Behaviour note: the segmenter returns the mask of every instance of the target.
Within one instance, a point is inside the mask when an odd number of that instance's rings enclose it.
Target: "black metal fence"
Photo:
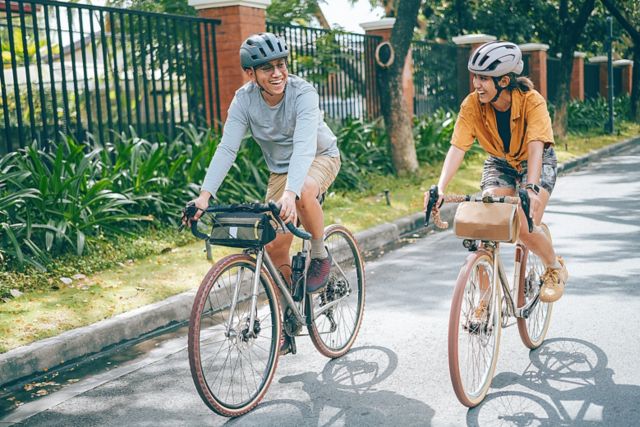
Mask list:
[[[457,49],[454,44],[444,44],[432,42],[415,41],[411,43],[411,48],[414,70],[413,78],[414,82],[414,113],[418,116],[431,113],[440,108],[456,110],[459,106],[458,94]]]
[[[320,99],[320,106],[327,116],[335,120],[341,121],[349,117],[366,118],[370,119],[378,117],[380,113],[380,102],[375,80],[375,68],[374,55],[377,44],[381,42],[381,37],[352,33],[267,22],[267,30],[284,38],[290,49],[290,71],[312,83],[318,91]]]
[[[548,57],[546,62],[547,74],[547,91],[548,101],[553,104],[556,102],[557,91],[558,89],[560,77],[560,64],[561,60],[558,58]]]
[[[614,92],[614,96],[618,97],[622,95],[623,94],[622,81],[622,73],[623,69],[620,67],[614,67],[613,70]]]
[[[584,93],[585,99],[595,98],[599,96],[600,80],[600,65],[596,63],[596,64],[585,62],[584,67]]]
[[[215,41],[217,20],[136,11],[49,0],[10,0],[0,7],[0,43],[2,47],[1,66],[0,153],[14,150],[34,140],[44,145],[63,133],[84,140],[89,132],[97,140],[104,142],[110,139],[113,132],[127,132],[132,128],[137,134],[152,138],[157,134],[171,136],[184,123],[210,124],[220,119]]]
[[[521,74],[521,75],[526,76],[530,76],[530,56],[528,55],[524,55],[522,56],[523,64],[523,70]]]

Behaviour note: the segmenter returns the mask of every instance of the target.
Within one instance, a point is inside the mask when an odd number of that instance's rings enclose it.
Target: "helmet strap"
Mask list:
[[[255,67],[250,68],[253,70],[255,82],[261,91],[266,93],[270,96],[274,96],[273,94],[268,91],[258,82],[257,75],[257,71]]]
[[[493,77],[494,84],[496,88],[497,92],[496,94],[490,102],[491,103],[493,103],[497,101],[501,94],[501,92],[506,88],[501,87],[499,84],[499,80],[497,77]]]
[[[250,68],[253,70],[256,85],[258,86],[261,91],[266,93],[270,96],[274,96],[274,94],[273,94],[268,91],[258,82],[257,75],[257,70],[255,66]],[[288,64],[288,58],[284,58],[286,63]]]

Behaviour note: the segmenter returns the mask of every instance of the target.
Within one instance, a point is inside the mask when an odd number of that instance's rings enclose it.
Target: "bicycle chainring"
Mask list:
[[[287,335],[292,336],[296,336],[301,331],[302,325],[298,320],[295,315],[293,311],[289,306],[285,311],[283,326],[284,331]]]

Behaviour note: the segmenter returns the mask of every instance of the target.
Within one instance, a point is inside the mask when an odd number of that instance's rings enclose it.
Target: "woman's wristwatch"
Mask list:
[[[541,189],[539,185],[531,183],[527,183],[529,184],[526,184],[525,189],[533,191],[536,195],[539,195]]]

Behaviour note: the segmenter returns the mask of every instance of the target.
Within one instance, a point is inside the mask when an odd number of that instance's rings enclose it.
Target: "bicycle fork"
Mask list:
[[[263,261],[264,251],[258,251],[256,258],[256,273],[253,279],[251,297],[250,313],[247,326],[247,337],[256,338],[256,324],[255,326],[256,316],[257,300],[259,291],[261,272]],[[236,334],[233,328],[233,322],[236,308],[238,301],[240,290],[244,277],[245,268],[241,268],[237,274],[236,282],[232,298],[230,310],[230,317],[227,327],[226,336],[229,337]]]

